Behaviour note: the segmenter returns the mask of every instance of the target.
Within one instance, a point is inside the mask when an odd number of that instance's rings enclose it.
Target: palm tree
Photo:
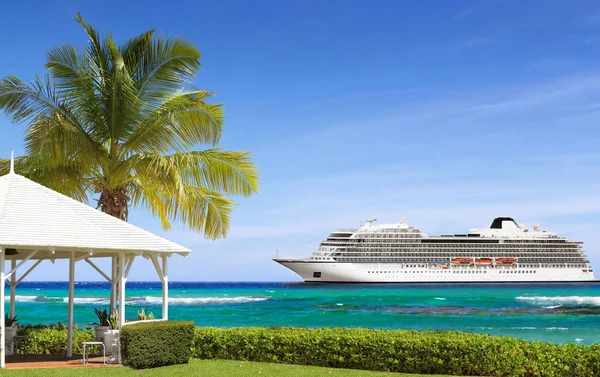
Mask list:
[[[126,221],[130,205],[144,207],[161,220],[163,228],[170,229],[172,221],[179,221],[213,239],[225,236],[229,225],[229,216],[234,204],[227,196],[238,195],[249,196],[258,190],[258,174],[248,152],[226,151],[216,148],[222,134],[223,112],[221,105],[206,102],[213,94],[189,84],[200,67],[200,53],[194,45],[180,38],[156,37],[153,29],[117,46],[109,33],[104,38],[78,14],[75,19],[83,28],[90,42],[83,50],[67,44],[50,50],[47,54],[48,77],[28,83],[9,75],[0,80],[0,108],[15,122],[26,122],[25,155],[14,161],[19,173],[69,196],[85,202],[95,196],[102,211]],[[8,161],[3,159],[0,164],[6,173]],[[210,145],[208,149],[196,150],[198,144]]]

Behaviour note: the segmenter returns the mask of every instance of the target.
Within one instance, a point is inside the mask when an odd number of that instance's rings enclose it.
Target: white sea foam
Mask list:
[[[75,297],[74,299],[74,303],[77,304],[89,304],[106,305],[110,304],[110,300],[108,298],[90,297]],[[65,298],[62,298],[63,303],[68,303],[68,297],[63,297]]]
[[[433,299],[438,300],[443,300],[441,301],[448,300],[446,298],[442,297],[436,297]]]
[[[207,305],[230,304],[241,304],[265,301],[269,299],[268,297],[257,297],[239,296],[237,297],[169,297],[169,303],[173,305]],[[68,297],[54,297],[27,295],[16,295],[15,300],[21,302],[45,302],[68,303]],[[148,305],[162,305],[162,297],[145,296],[147,297],[127,297],[126,302],[130,305],[137,305],[141,306]],[[111,302],[108,297],[74,297],[74,303],[84,305],[107,305]],[[9,301],[8,295],[4,301]]]
[[[534,327],[515,327],[515,329],[526,330],[534,330],[538,328]]]
[[[580,338],[576,338],[575,341],[576,342],[581,342],[585,339]]]
[[[536,305],[585,305],[600,306],[600,297],[596,296],[519,296],[515,299],[522,301],[530,302]]]
[[[555,331],[566,331],[570,329],[563,327],[562,327],[547,327],[546,330]]]
[[[208,305],[231,304],[238,304],[258,302],[269,300],[267,297],[257,297],[240,296],[236,297],[169,297],[169,303],[173,305]],[[162,302],[162,297],[145,296],[147,297],[143,297],[133,298],[130,304],[135,305],[160,305]]]
[[[336,303],[337,306],[342,306],[345,304],[341,303]]]
[[[15,301],[24,302],[35,302],[37,301],[39,296],[21,295],[15,295]],[[8,295],[6,296],[5,297],[5,301],[9,301],[10,300],[10,296]]]
[[[554,309],[562,307],[562,305],[554,305],[552,306],[545,306],[542,308],[547,309]]]

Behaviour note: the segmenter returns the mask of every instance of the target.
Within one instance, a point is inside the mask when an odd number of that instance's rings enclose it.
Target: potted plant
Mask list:
[[[138,312],[138,320],[142,321],[147,320],[153,320],[154,318],[154,316],[152,312],[149,312],[148,314],[148,307],[144,308],[143,308],[139,311]]]
[[[108,355],[116,356],[118,352],[119,336],[119,321],[118,312],[115,310],[113,310],[108,320],[109,328],[104,331],[103,336],[103,342],[105,346],[106,352],[107,356]]]
[[[16,334],[17,328],[16,324],[17,320],[17,316],[11,317],[7,314],[5,314],[4,324],[5,328],[5,342],[7,354],[12,354],[12,347],[8,347],[13,344],[14,338]]]
[[[98,308],[94,308],[95,313],[97,317],[98,321],[97,323],[93,323],[96,325],[95,330],[95,340],[98,341],[103,342],[104,335],[105,331],[110,329],[109,319],[108,315],[107,310],[101,310]]]

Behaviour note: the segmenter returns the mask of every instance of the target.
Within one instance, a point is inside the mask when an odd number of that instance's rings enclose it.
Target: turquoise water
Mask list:
[[[170,283],[170,319],[192,319],[198,326],[302,326],[313,327],[336,326],[396,329],[449,329],[497,335],[508,335],[530,340],[539,340],[559,343],[574,342],[585,344],[600,342],[600,284],[558,285],[347,285],[318,285],[293,283]],[[67,283],[23,282],[17,289],[16,313],[20,323],[67,323]],[[75,300],[75,322],[81,326],[95,322],[93,307],[108,307],[109,285],[102,283],[84,283],[76,283]],[[135,318],[138,310],[146,306],[160,318],[161,283],[127,283],[127,318]]]

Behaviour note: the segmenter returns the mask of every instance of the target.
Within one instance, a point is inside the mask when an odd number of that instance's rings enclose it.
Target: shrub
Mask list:
[[[26,325],[19,328],[17,335],[32,337],[23,339],[19,352],[23,354],[66,354],[67,350],[67,327],[59,323],[56,325]],[[75,328],[73,334],[73,354],[82,354],[82,349],[81,342],[94,340],[94,331],[89,327],[84,330]]]
[[[121,331],[120,336],[122,363],[137,369],[163,366],[187,363],[191,355],[191,347],[194,336],[194,323],[191,321],[163,321],[159,322],[141,323],[125,326]]]
[[[283,363],[409,373],[504,376],[600,376],[600,344],[586,346],[573,344],[557,345],[550,343],[530,342],[513,338],[448,331],[433,331],[383,330],[336,328],[311,329],[282,327],[278,328],[197,328],[193,348],[193,357],[207,359],[213,358]]]

